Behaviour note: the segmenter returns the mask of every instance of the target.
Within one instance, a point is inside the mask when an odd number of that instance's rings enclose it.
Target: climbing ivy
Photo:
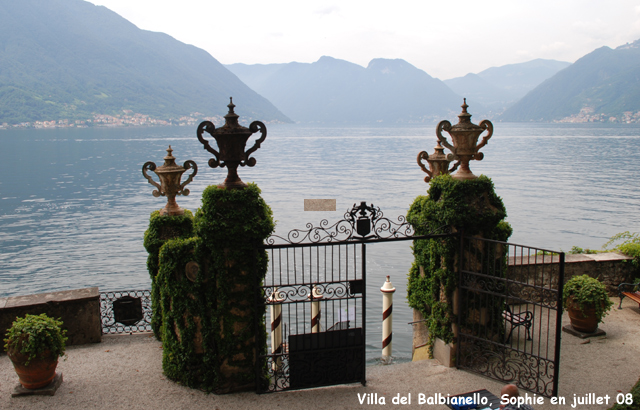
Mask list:
[[[147,264],[147,268],[151,278],[151,294],[152,312],[151,327],[157,339],[161,341],[162,329],[162,307],[160,303],[160,292],[157,282],[157,278],[159,267],[159,252],[161,248],[168,240],[176,238],[188,238],[193,236],[194,229],[193,224],[193,215],[190,210],[185,210],[184,215],[168,216],[164,216],[160,215],[160,211],[157,210],[151,213],[149,226],[144,235],[144,246],[148,253]]]
[[[417,235],[426,235],[447,226],[454,231],[464,231],[466,236],[478,236],[488,239],[506,241],[513,231],[505,220],[506,210],[502,201],[495,193],[492,181],[485,176],[470,180],[457,180],[448,175],[442,175],[431,180],[428,196],[417,196],[407,213],[407,220],[414,228]],[[453,293],[458,285],[457,267],[459,238],[455,237],[444,238],[414,241],[413,247],[414,261],[408,275],[407,296],[409,305],[422,313],[429,331],[429,353],[433,355],[433,345],[437,337],[447,343],[455,341],[451,326],[455,319],[453,312]]]
[[[271,210],[261,197],[259,187],[250,183],[244,190],[226,190],[211,186],[203,191],[202,206],[196,213],[194,220],[194,237],[187,239],[168,240],[160,249],[158,281],[163,310],[163,368],[167,377],[186,385],[220,393],[255,388],[255,360],[266,348],[266,330],[262,312],[257,311],[256,292],[267,270],[267,253],[256,248],[275,230]],[[261,351],[255,346],[264,346]],[[256,321],[259,327],[256,333]]]
[[[209,312],[215,308],[215,286],[211,277],[213,273],[207,269],[206,258],[200,238],[193,237],[186,239],[175,239],[167,241],[160,251],[160,267],[158,275],[164,326],[162,335],[163,349],[163,368],[166,376],[190,387],[199,387],[203,385],[213,385],[217,375],[211,363],[215,362],[217,356],[212,335],[213,329]],[[192,261],[198,264],[197,274],[188,278],[186,270],[187,264]]]

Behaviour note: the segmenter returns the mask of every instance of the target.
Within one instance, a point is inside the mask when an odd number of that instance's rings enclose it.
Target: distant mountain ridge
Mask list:
[[[287,117],[276,109],[272,104],[249,88],[204,50],[180,42],[165,34],[141,30],[109,9],[80,0],[21,0],[0,2],[0,123],[42,120],[89,118],[94,114],[116,114],[126,110],[158,117],[178,116],[198,112],[206,116],[226,114],[229,97],[233,96],[241,120],[259,119],[263,121],[290,121]]]
[[[523,97],[541,83],[563,69],[571,65],[571,63],[554,60],[536,59],[524,63],[510,64],[498,67],[492,67],[476,74],[470,73],[465,76],[449,79],[444,81],[453,91],[470,99],[475,100],[482,104],[493,113],[500,113],[508,107]]]
[[[335,125],[432,123],[444,119],[454,119],[465,96],[473,116],[506,121],[557,121],[580,122],[593,121],[640,122],[640,40],[616,48],[602,47],[573,63],[540,59],[490,68],[478,73],[441,81],[401,59],[373,59],[366,67],[326,56],[313,63],[296,63],[256,65],[232,64],[225,67],[204,50],[182,43],[167,35],[142,30],[108,9],[80,0],[20,0],[0,2],[0,124],[64,119],[87,119],[99,114],[138,113],[159,118],[173,118],[192,114],[204,117],[224,115],[231,95],[242,123],[253,120]]]
[[[250,87],[270,101],[295,122],[321,124],[386,124],[434,122],[458,113],[463,98],[455,93],[441,81],[401,59],[373,59],[366,68],[344,60],[324,56],[314,63],[296,63],[258,65],[234,64],[225,66]],[[472,111],[480,109],[480,105],[470,102]]]
[[[640,114],[640,40],[612,49],[608,47],[601,47],[579,59],[573,64],[542,83],[501,115],[500,119],[504,121],[546,121],[591,122],[595,121],[638,122]]]

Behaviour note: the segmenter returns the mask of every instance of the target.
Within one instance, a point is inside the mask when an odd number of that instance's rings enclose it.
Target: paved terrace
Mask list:
[[[452,395],[479,389],[487,389],[497,395],[503,384],[464,371],[443,367],[433,360],[367,368],[367,385],[355,384],[309,390],[260,395],[251,392],[217,396],[181,386],[163,377],[161,364],[162,354],[161,344],[148,334],[105,336],[102,343],[69,347],[67,360],[60,362],[59,369],[64,375],[64,381],[55,396],[10,397],[18,380],[10,360],[4,355],[0,356],[0,409],[206,409],[210,410],[255,409],[323,409],[398,408],[447,409],[442,405],[418,405],[418,396],[421,392],[428,397],[437,393]],[[597,397],[610,396],[609,405],[577,405],[577,409],[591,410],[610,408],[619,392],[628,393],[640,375],[640,311],[636,303],[625,299],[622,310],[613,309],[601,327],[608,334],[604,337],[585,340],[563,333],[561,354],[559,393],[568,400],[565,406],[552,405],[545,397],[543,405],[535,405],[535,410],[571,409],[575,394],[580,397],[592,392]],[[397,395],[406,396],[411,393],[411,405],[394,405],[392,399]],[[367,404],[367,398],[372,399],[375,395],[386,398],[386,405]],[[363,405],[358,400],[367,394]],[[563,322],[569,322],[566,313]]]

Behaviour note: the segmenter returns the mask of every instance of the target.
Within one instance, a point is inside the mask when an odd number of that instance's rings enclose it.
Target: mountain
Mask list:
[[[266,98],[293,120],[302,123],[331,124],[362,124],[379,123],[386,124],[434,122],[458,113],[463,98],[454,93],[441,81],[401,59],[374,59],[366,67],[330,57],[324,56],[314,63],[297,63],[258,65],[232,64],[226,66],[251,88]],[[468,99],[472,113],[481,107]]]
[[[640,111],[640,40],[624,45],[617,48],[601,47],[579,59],[572,65],[558,73],[541,84],[522,99],[504,112],[500,119],[504,121],[570,121],[574,122],[622,120],[633,113]]]
[[[463,77],[458,77],[444,81],[453,91],[470,99],[476,100],[494,112],[502,112],[507,107],[520,99],[544,81],[570,65],[570,63],[553,60],[537,59],[525,63],[511,64],[498,67],[492,67],[476,74],[470,73]]]
[[[459,77],[447,80],[443,80],[445,84],[458,94],[464,96],[470,100],[479,102],[489,110],[495,112],[499,112],[503,111],[506,105],[515,100],[514,96],[507,90],[493,84],[483,79],[478,74],[470,73],[463,77]]]
[[[165,34],[141,30],[109,9],[80,0],[20,0],[0,2],[0,123],[42,120],[90,118],[94,114],[118,114],[125,110],[157,117],[173,117],[198,112],[208,116],[226,114],[230,96],[234,97],[241,120],[258,119],[265,121],[290,121],[268,101],[251,90],[214,58],[202,49],[182,43]]]

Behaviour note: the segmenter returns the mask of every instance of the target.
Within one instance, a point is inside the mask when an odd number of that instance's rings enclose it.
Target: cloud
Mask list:
[[[537,51],[533,53],[532,58],[539,58],[556,59],[566,61],[572,61],[593,50],[596,47],[586,46],[581,44],[582,47],[575,47],[575,43],[571,45],[562,41],[554,41],[556,42],[547,43],[540,46]]]
[[[332,5],[330,6],[315,10],[314,14],[324,15],[328,15],[332,14],[337,13],[341,10],[340,9],[337,5]]]
[[[532,53],[528,50],[516,50],[515,54],[519,57],[522,58],[530,58],[532,57]]]
[[[559,41],[554,42],[549,44],[545,44],[540,47],[540,50],[545,53],[551,52],[555,52],[567,50],[569,49],[569,47],[566,43]]]

